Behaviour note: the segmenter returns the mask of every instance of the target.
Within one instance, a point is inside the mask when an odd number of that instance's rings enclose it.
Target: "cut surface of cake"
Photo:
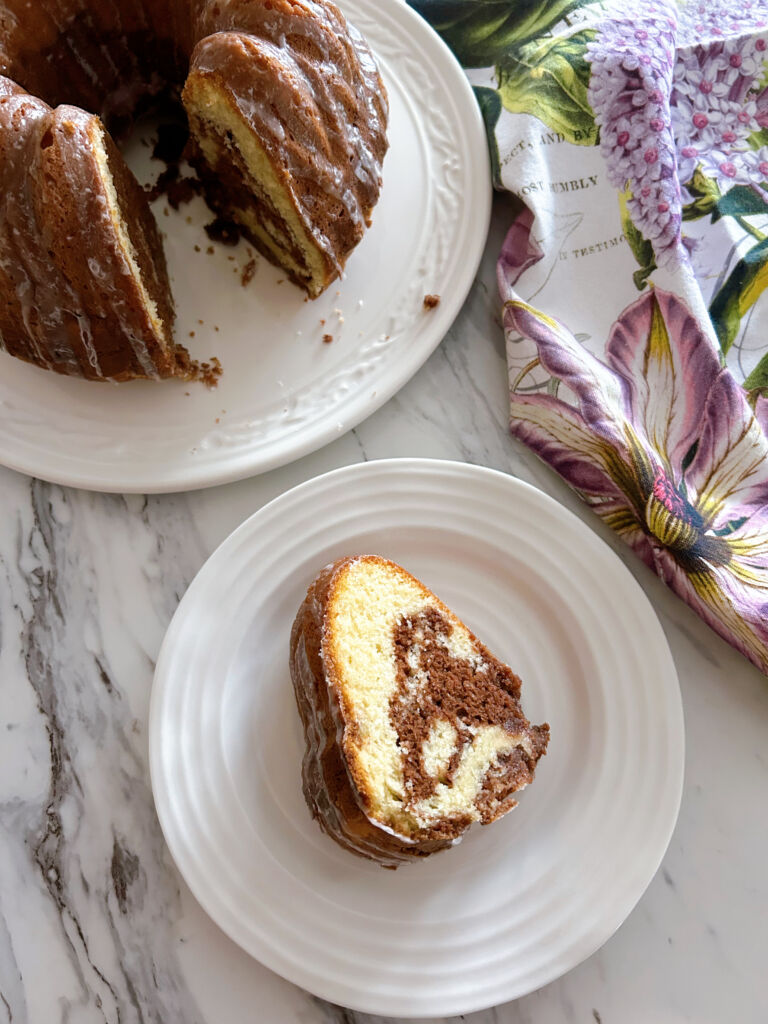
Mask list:
[[[310,587],[291,630],[290,669],[307,745],[303,766],[303,787],[308,806],[324,830],[345,848],[389,866],[453,845],[473,822],[492,823],[516,805],[515,794],[532,781],[537,762],[547,749],[549,725],[531,726],[520,707],[520,680],[509,667],[500,662],[434,594],[401,567],[377,555],[344,558],[325,568]]]
[[[184,348],[173,343],[174,314],[159,231],[142,192],[98,117],[66,104],[53,109],[0,78],[0,164],[3,181],[0,210],[3,227],[0,267],[0,339],[8,353],[60,373],[94,379],[193,377],[197,371]]]
[[[104,126],[130,126],[134,116],[165,96],[181,102],[188,113],[191,159],[199,171],[206,200],[216,213],[235,222],[259,249],[314,298],[338,276],[369,221],[380,190],[388,111],[386,92],[368,44],[328,0],[37,0],[0,0],[0,349],[49,370],[93,380],[181,377],[214,380],[217,366],[193,364],[184,347],[173,343],[173,306],[159,233],[147,201]]]
[[[387,98],[378,70],[364,40],[333,5],[275,0],[269,4],[251,4],[232,20],[244,30],[225,32],[221,15],[215,21],[221,30],[200,40],[193,52],[182,97],[190,124],[194,162],[206,187],[208,200],[225,219],[233,220],[259,250],[315,298],[342,272],[347,256],[361,239],[379,195],[382,163],[386,150]]]

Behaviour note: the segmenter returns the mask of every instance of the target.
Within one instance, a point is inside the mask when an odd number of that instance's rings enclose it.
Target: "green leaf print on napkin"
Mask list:
[[[723,354],[727,353],[738,333],[741,319],[757,300],[768,285],[768,239],[764,239],[756,245],[737,263],[726,282],[713,299],[709,310]],[[755,387],[745,381],[745,388]]]
[[[736,264],[725,283],[711,300],[709,311],[723,355],[727,354],[739,332],[742,320],[768,285],[768,238],[745,218],[768,214],[768,205],[761,191],[751,185],[735,185],[723,194],[717,182],[706,175],[698,167],[686,187],[694,200],[683,208],[683,220],[695,220],[709,215],[713,224],[724,217],[730,217],[744,230],[747,236],[752,235],[758,242]],[[747,389],[757,386],[744,383]]]
[[[631,190],[627,189],[619,193],[619,202],[622,227],[622,231],[640,268],[633,273],[633,280],[637,290],[642,290],[648,277],[657,268],[652,243],[643,236],[632,220],[627,203],[631,195]]]
[[[561,134],[568,142],[581,145],[595,145],[598,140],[598,132],[593,113],[587,97],[591,67],[585,58],[586,46],[595,37],[594,29],[585,29],[567,37],[555,37],[527,44],[504,56],[497,66],[499,90],[504,107],[512,113],[524,113],[533,115],[551,129]]]
[[[714,223],[723,216],[731,216],[735,217],[762,214],[768,213],[768,206],[756,189],[748,185],[736,185],[719,198],[712,213],[712,222]]]
[[[720,190],[716,182],[707,176],[697,167],[690,181],[686,186],[689,193],[694,197],[693,201],[682,208],[682,220],[695,220],[713,213],[721,196]]]
[[[477,0],[412,0],[411,5],[437,30],[465,67],[478,68],[497,64],[510,49],[540,36],[584,4],[582,0]]]
[[[487,87],[475,86],[474,90],[485,124],[488,141],[494,187],[502,189],[500,160],[498,142],[496,135],[496,126],[499,120],[502,109],[501,99],[497,90]]]
[[[751,401],[758,395],[768,391],[768,352],[761,359],[757,365],[745,380],[743,386],[748,393]]]

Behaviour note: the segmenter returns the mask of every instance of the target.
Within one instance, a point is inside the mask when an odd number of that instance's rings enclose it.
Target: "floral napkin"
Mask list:
[[[762,669],[768,671],[768,375],[768,133],[768,2],[675,3],[668,0],[587,3],[576,0],[410,0],[456,53],[472,82],[488,129],[495,185],[518,196],[520,206],[497,262],[510,373],[511,431],[557,471],[708,624]]]

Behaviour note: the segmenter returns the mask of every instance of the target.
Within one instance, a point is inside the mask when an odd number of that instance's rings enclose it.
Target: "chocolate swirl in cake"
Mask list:
[[[449,644],[455,628],[440,610],[430,606],[415,616],[401,618],[393,628],[393,642],[397,671],[397,691],[390,703],[392,720],[398,736],[407,796],[405,809],[416,809],[435,795],[439,787],[452,787],[463,759],[481,731],[499,727],[520,740],[510,751],[498,754],[496,769],[485,776],[483,787],[475,800],[482,822],[490,822],[516,805],[511,795],[532,781],[534,765],[545,749],[549,731],[530,727],[519,705],[520,678],[485,649],[470,658],[456,656]]]
[[[343,559],[323,570],[311,586],[294,622],[291,639],[291,672],[307,743],[303,769],[304,791],[309,807],[323,829],[343,847],[389,866],[451,846],[474,821],[490,823],[515,806],[514,794],[532,781],[536,764],[547,748],[549,726],[530,726],[519,704],[520,679],[493,655],[426,588],[398,566],[376,556]]]
[[[450,845],[450,841],[436,841],[415,846],[411,841],[375,825],[364,812],[350,780],[341,745],[345,728],[338,705],[326,681],[322,655],[324,619],[329,590],[337,564],[323,570],[312,584],[293,624],[290,646],[290,667],[298,709],[303,723],[306,742],[302,771],[304,796],[313,815],[325,832],[345,849],[377,861],[388,868],[416,856],[424,856]]]

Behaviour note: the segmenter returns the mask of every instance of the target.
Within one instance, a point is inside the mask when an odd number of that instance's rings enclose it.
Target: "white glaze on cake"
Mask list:
[[[381,185],[381,164],[386,148],[387,99],[370,49],[332,3],[319,0],[113,0],[105,5],[89,0],[43,0],[32,8],[23,0],[0,0],[0,185],[0,342],[13,354],[58,372],[100,380],[196,375],[185,349],[172,346],[172,307],[159,238],[140,252],[134,240],[135,223],[152,218],[145,198],[133,189],[131,223],[126,226],[124,192],[105,171],[101,126],[74,107],[47,108],[66,99],[95,112],[129,119],[141,98],[182,87],[193,133],[204,124],[196,159],[211,206],[235,220],[258,247],[315,297],[339,274],[370,218]],[[49,123],[64,118],[76,126],[54,169],[42,143]],[[67,227],[68,255],[56,248],[57,213],[65,205],[78,213],[78,228]],[[251,192],[230,203],[214,185],[225,167]],[[248,160],[248,137],[266,158],[275,187],[254,188],[264,178]],[[230,143],[237,133],[245,166],[241,175]],[[237,131],[216,116],[226,109],[238,117]],[[196,100],[207,95],[204,118]],[[19,85],[35,96],[18,99]],[[46,195],[49,184],[62,203]]]

